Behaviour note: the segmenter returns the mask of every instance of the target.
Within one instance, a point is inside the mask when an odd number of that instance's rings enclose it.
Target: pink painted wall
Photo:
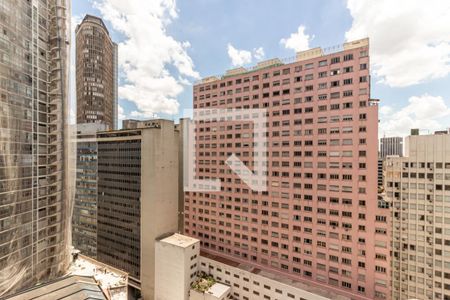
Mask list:
[[[236,138],[236,134],[251,133],[252,129],[220,131],[220,126],[237,125],[236,122],[197,125],[197,174],[199,178],[222,178],[223,191],[214,193],[185,192],[185,233],[201,240],[202,250],[256,266],[297,280],[315,284],[357,299],[383,299],[375,297],[375,289],[389,297],[389,248],[375,248],[375,239],[383,241],[389,246],[389,235],[375,234],[375,228],[387,228],[389,220],[384,223],[375,221],[376,215],[389,216],[389,211],[377,209],[377,162],[378,106],[370,105],[369,57],[360,53],[369,51],[367,46],[298,62],[277,66],[194,86],[194,109],[207,108],[250,108],[268,103],[269,141],[268,195],[252,194],[235,174],[227,174],[228,167],[220,163],[228,158],[227,153],[240,153],[242,161],[252,162],[252,148],[236,147],[236,143],[252,142],[252,139]],[[387,287],[376,285],[375,278],[386,279]],[[281,91],[290,89],[290,94],[273,96],[274,91]],[[287,199],[272,195],[272,192],[289,193]],[[386,273],[375,273],[375,265],[386,268]],[[386,255],[386,261],[375,259],[375,253]],[[236,89],[249,86],[249,91],[236,94]],[[330,99],[330,93],[340,92],[340,99]],[[331,116],[339,116],[341,121],[334,123],[330,122]],[[352,127],[353,133],[342,133],[344,127]],[[352,151],[352,157],[342,157],[343,151]],[[351,186],[352,192],[342,192],[342,186]],[[330,83],[338,79],[340,87],[330,87]],[[335,69],[341,70],[339,75],[330,76],[330,72]],[[353,96],[343,97],[343,92],[353,90]],[[340,57],[340,63],[330,64],[333,57]],[[344,55],[353,54],[353,60],[344,61]],[[342,121],[344,115],[352,115],[352,121]],[[330,168],[330,162],[339,162],[339,168]],[[344,67],[353,67],[353,72],[343,73]],[[340,104],[339,110],[331,110],[331,104]],[[327,117],[327,123],[318,123],[319,117]],[[339,134],[330,134],[331,128],[339,128]],[[313,74],[315,79],[304,81],[307,74]],[[353,83],[345,86],[343,80],[352,78]],[[330,186],[339,186],[339,192],[330,191]],[[351,235],[351,241],[342,240],[342,235]],[[302,97],[302,103],[294,104],[294,98]],[[289,130],[290,136],[282,136],[281,130]],[[331,146],[331,140],[339,139],[339,145]],[[318,168],[318,162],[326,162],[326,168]],[[352,163],[352,168],[343,168],[342,163]],[[329,202],[332,197],[340,199],[338,204]],[[351,145],[342,145],[344,139],[353,141]],[[339,157],[331,157],[330,152],[339,151]],[[327,77],[318,78],[319,72],[327,72]],[[284,106],[280,103],[285,99],[290,99],[290,103]],[[301,136],[294,136],[294,130],[302,130]],[[342,246],[351,249],[351,253],[342,252]],[[294,94],[295,87],[302,87],[302,92]],[[327,88],[319,89],[319,83],[327,83]],[[294,120],[302,119],[302,125],[294,125]],[[350,265],[344,265],[342,259],[352,260]],[[305,64],[314,64],[312,69],[305,70]],[[326,145],[318,145],[318,140],[327,140]],[[313,90],[306,92],[304,87],[313,85]],[[302,108],[302,114],[293,113],[296,108]],[[294,157],[294,151],[301,151],[301,157]],[[359,151],[366,151],[366,157],[359,157]],[[328,65],[318,67],[319,61],[325,61]],[[351,103],[353,107],[344,109],[344,103]],[[343,204],[343,199],[350,199],[352,204]],[[343,223],[351,224],[351,229],[343,228]],[[360,70],[360,64],[366,64],[368,69]],[[302,76],[302,82],[295,82],[296,76]],[[359,82],[362,76],[367,76],[367,82]],[[325,95],[328,99],[319,101],[319,95]],[[307,96],[312,96],[312,102],[304,102]],[[359,169],[360,163],[366,163],[366,169]],[[279,181],[279,187],[272,186],[272,181]],[[358,292],[358,286],[365,287],[365,292]],[[312,162],[313,168],[306,167],[305,162]],[[342,274],[342,269],[352,273],[348,276]],[[290,167],[281,167],[282,162],[288,162]],[[302,167],[294,167],[294,162],[301,162]],[[289,172],[289,177],[281,177],[282,172]],[[331,179],[330,174],[337,174],[339,179]],[[289,183],[287,188],[280,187],[282,182]],[[365,201],[366,207],[358,205],[360,200]],[[279,167],[271,165],[275,161],[281,162]],[[351,175],[351,179],[345,181],[343,175]],[[358,274],[366,276],[364,280],[358,280]],[[283,85],[283,79],[290,79],[289,84]],[[268,92],[271,97],[263,99],[263,94]],[[282,151],[289,151],[288,156],[282,157]],[[365,250],[365,256],[359,255],[358,250]],[[263,83],[270,83],[270,88],[263,88]],[[313,119],[313,124],[306,124],[306,119]],[[280,121],[280,126],[272,126],[274,121]],[[326,129],[326,133],[319,135],[319,129]],[[295,178],[293,173],[301,173],[301,178]],[[319,174],[326,174],[326,179],[319,179]],[[326,185],[326,190],[320,190],[318,185]],[[338,263],[331,260],[332,256],[338,257]],[[289,69],[289,74],[283,75],[283,69]],[[342,286],[343,282],[351,284],[349,288]],[[275,81],[280,81],[280,86],[272,86]],[[314,112],[306,113],[304,109],[311,108]],[[313,135],[305,135],[306,130],[311,130]],[[279,131],[281,136],[273,136],[274,131]],[[325,197],[327,201],[318,201],[318,197]],[[333,285],[329,278],[336,280],[337,286]],[[283,115],[282,110],[290,110],[289,114]],[[289,146],[282,146],[282,141],[289,142]],[[301,141],[301,146],[294,145],[294,141]],[[301,194],[301,199],[294,198],[294,194]],[[338,222],[334,229],[329,222]],[[302,71],[296,72],[297,66],[302,66]],[[269,73],[269,78],[263,79],[264,73]],[[227,90],[233,90],[233,95],[227,95]],[[287,120],[291,123],[287,126],[281,126]],[[313,141],[313,146],[307,146],[307,141]],[[279,157],[273,157],[273,152],[279,152]],[[360,181],[358,176],[365,176],[365,181]],[[365,188],[365,193],[359,193],[359,188]],[[364,214],[366,219],[359,219],[359,214]],[[337,250],[330,249],[333,244],[338,246]],[[319,111],[320,106],[326,106],[326,110]],[[338,269],[338,274],[332,273],[334,267]],[[276,71],[281,71],[279,76],[272,75]],[[365,139],[366,144],[360,144],[360,139]],[[325,224],[318,224],[319,219],[324,220]],[[365,230],[359,230],[359,225],[365,226]],[[294,187],[294,183],[301,184],[300,188]],[[365,239],[365,244],[360,243],[358,239]],[[365,267],[359,267],[358,262],[364,263]],[[280,110],[279,117],[272,114]],[[279,142],[280,146],[274,146],[272,142]],[[259,85],[258,89],[253,90],[253,85]],[[249,100],[243,101],[244,96],[249,96]],[[227,104],[227,99],[233,99],[232,103]],[[312,157],[305,156],[311,150]],[[320,150],[326,156],[318,156]],[[251,81],[244,83],[246,76]],[[217,132],[212,131],[212,127],[217,127]],[[243,80],[241,84],[235,82],[239,79]],[[253,95],[258,95],[259,99],[253,99]],[[304,243],[308,238],[312,244]],[[308,194],[313,200],[305,199]],[[343,212],[352,214],[344,217]],[[365,114],[365,121],[359,118]],[[272,174],[279,171],[279,177]],[[296,246],[301,250],[295,253]],[[365,126],[365,132],[359,132]],[[319,213],[324,208],[326,213]],[[238,97],[243,99],[236,103]],[[323,242],[323,247],[317,244]]]

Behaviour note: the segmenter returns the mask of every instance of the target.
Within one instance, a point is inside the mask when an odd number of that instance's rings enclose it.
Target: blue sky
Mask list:
[[[380,135],[406,135],[411,127],[432,130],[450,128],[450,27],[447,22],[450,18],[450,1],[440,0],[429,0],[426,8],[420,0],[391,0],[317,0],[313,1],[293,0],[165,0],[75,0],[72,5],[73,23],[77,23],[87,12],[104,18],[114,40],[119,43],[120,71],[120,94],[121,117],[149,118],[153,115],[177,119],[185,108],[192,108],[192,83],[202,77],[221,74],[240,63],[250,66],[263,59],[291,57],[299,50],[316,47],[326,47],[340,44],[347,40],[369,36],[371,45],[372,79],[372,98],[381,98],[380,115]]]

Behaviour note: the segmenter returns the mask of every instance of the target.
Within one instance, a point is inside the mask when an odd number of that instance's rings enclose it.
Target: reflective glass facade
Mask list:
[[[66,118],[68,110],[67,100],[69,32],[70,20],[70,7],[65,0],[36,0],[32,1],[0,0],[0,296],[22,289],[62,274],[68,262],[68,227],[65,222],[70,206],[68,202],[70,176],[66,173],[69,153]]]

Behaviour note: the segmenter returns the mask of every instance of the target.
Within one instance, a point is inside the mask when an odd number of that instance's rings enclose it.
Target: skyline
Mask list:
[[[196,0],[192,2],[161,0],[145,2],[135,0],[125,5],[122,1],[108,0],[96,1],[84,0],[73,3],[73,28],[86,13],[97,15],[104,19],[113,38],[119,45],[119,119],[130,118],[144,119],[154,115],[174,119],[182,115],[183,110],[191,108],[192,85],[198,79],[217,74],[242,64],[246,67],[255,65],[258,61],[274,58],[295,57],[295,50],[341,44],[347,40],[369,36],[371,45],[372,85],[371,98],[380,98],[380,136],[407,135],[412,127],[433,131],[450,127],[450,91],[445,87],[450,81],[450,29],[442,23],[450,13],[450,4],[443,1],[436,1],[424,8],[419,1],[399,1],[394,5],[385,0],[374,3],[359,1],[319,1],[312,3],[304,1],[286,1],[275,6],[280,13],[272,14],[274,4],[270,1],[259,1],[256,7],[251,0],[244,3]],[[427,28],[421,28],[416,18],[427,22]],[[405,11],[401,2],[408,4]],[[144,27],[146,23],[153,26]]]
[[[0,98],[1,102],[0,203],[0,298],[13,300],[93,297],[100,299],[172,300],[227,299],[357,300],[450,299],[450,95],[446,83],[450,83],[450,2],[442,0],[430,0],[425,7],[420,1],[318,0],[259,0],[77,0],[0,0]]]

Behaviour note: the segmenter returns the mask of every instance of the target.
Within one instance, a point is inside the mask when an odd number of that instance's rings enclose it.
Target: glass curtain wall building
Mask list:
[[[69,203],[72,177],[67,173],[70,155],[68,116],[68,68],[70,25],[70,0],[36,0],[30,1],[0,0],[0,212],[0,297],[53,278],[64,273],[69,262],[70,228],[67,223],[71,208]]]

